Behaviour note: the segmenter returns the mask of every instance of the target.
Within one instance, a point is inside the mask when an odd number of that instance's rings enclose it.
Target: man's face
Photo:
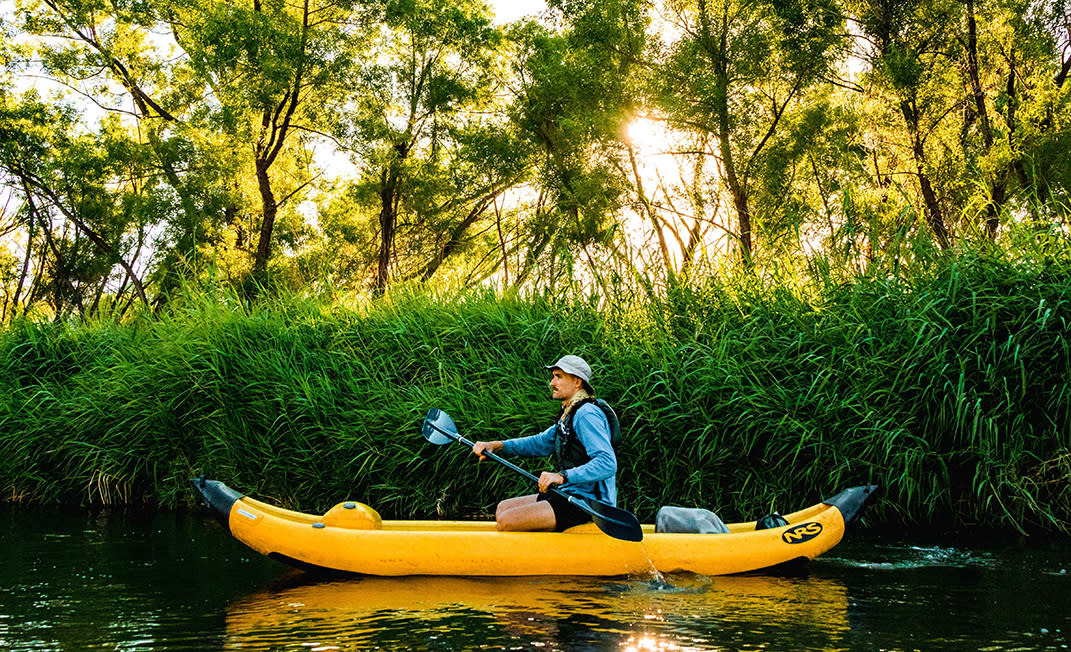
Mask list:
[[[552,398],[564,401],[572,399],[582,385],[582,380],[578,377],[564,372],[559,369],[553,369],[550,382],[550,387],[552,391]]]

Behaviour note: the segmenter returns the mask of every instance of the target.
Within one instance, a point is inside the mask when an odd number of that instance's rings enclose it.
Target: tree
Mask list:
[[[1011,204],[1014,212],[1032,214],[1040,223],[1047,219],[1035,209],[1040,206],[1052,206],[1052,191],[1066,195],[1071,175],[1065,156],[1050,156],[1067,147],[1071,134],[1055,117],[1068,111],[1070,99],[1064,88],[1071,65],[1071,18],[1065,1],[1011,2],[983,0],[964,0],[964,26],[959,42],[963,47],[971,98],[964,125],[969,175],[984,180],[983,196],[985,233],[994,240]]]
[[[739,253],[745,266],[753,265],[754,212],[751,192],[764,155],[780,128],[787,111],[803,101],[807,91],[827,77],[843,45],[843,21],[838,6],[831,0],[806,0],[743,2],[736,0],[670,0],[666,5],[682,36],[668,47],[662,66],[658,70],[660,102],[672,126],[709,135],[714,149],[707,154],[716,158],[737,219]]]
[[[940,248],[949,248],[959,226],[961,234],[972,232],[975,220],[988,240],[996,239],[1001,222],[1010,214],[1034,214],[1038,206],[1048,205],[1050,182],[1068,176],[1060,160],[1047,155],[1055,150],[1041,143],[1067,142],[1065,132],[1050,119],[1066,105],[1066,95],[1061,99],[1061,72],[1066,69],[1067,49],[1061,54],[1056,40],[1069,19],[1060,15],[1060,2],[1005,2],[1001,0],[948,0],[941,2],[852,2],[849,7],[862,33],[863,54],[869,68],[864,80],[867,96],[877,100],[871,119],[872,142],[886,144],[874,156],[886,165],[875,173],[886,178],[898,174],[901,158],[892,145],[903,142],[921,198],[921,211]],[[898,118],[899,130],[879,129],[894,114]]]
[[[214,122],[236,140],[251,147],[253,168],[261,205],[261,219],[254,256],[254,271],[264,273],[271,255],[273,237],[280,204],[298,193],[312,181],[308,177],[289,180],[284,198],[277,197],[278,182],[271,172],[290,144],[294,132],[321,133],[329,129],[323,107],[335,103],[343,81],[350,73],[354,55],[365,28],[352,0],[303,0],[295,4],[252,0],[251,4],[202,0],[198,2],[176,2],[168,6],[167,15],[177,42],[181,45],[206,93],[216,102]]]
[[[57,319],[73,306],[82,317],[96,313],[118,266],[122,270],[119,287],[111,292],[110,300],[117,303],[129,286],[141,303],[148,304],[146,289],[134,266],[152,239],[147,230],[167,201],[161,201],[166,193],[150,172],[151,154],[146,147],[129,139],[115,120],[104,123],[101,135],[76,135],[75,112],[67,108],[48,106],[31,91],[19,99],[5,93],[0,96],[0,170],[4,183],[18,192],[22,203],[19,212],[29,234],[19,286],[14,298],[16,304],[36,248],[39,258],[35,291],[48,292]]]
[[[423,225],[434,231],[453,231],[405,273],[428,278],[457,247],[462,236],[498,193],[513,183],[517,172],[508,167],[483,178],[465,171],[463,148],[471,153],[489,140],[480,112],[491,102],[501,32],[493,26],[484,4],[475,0],[384,0],[377,5],[381,22],[379,37],[363,55],[360,71],[350,80],[348,97],[340,105],[339,113],[348,115],[340,125],[361,169],[363,195],[375,209],[379,235],[376,271],[372,285],[377,292],[385,291],[391,280],[399,231],[418,237]],[[462,218],[441,218],[461,213]],[[466,178],[457,186],[459,173]]]
[[[550,3],[560,14],[565,27],[558,33],[532,21],[515,26],[510,35],[516,47],[512,94],[515,98],[510,111],[520,136],[528,145],[534,171],[532,183],[538,197],[525,227],[523,262],[512,283],[524,284],[538,263],[569,275],[574,252],[585,255],[590,272],[599,279],[599,266],[589,249],[590,245],[610,245],[617,234],[628,178],[619,172],[626,150],[623,137],[627,123],[634,117],[639,89],[635,73],[646,43],[647,18],[644,3],[628,0],[600,1],[578,0]],[[550,278],[547,284],[553,286],[557,279]]]
[[[195,250],[213,193],[207,192],[201,175],[189,171],[204,169],[203,162],[192,163],[199,156],[188,144],[193,141],[179,118],[194,99],[189,94],[175,93],[170,82],[174,66],[161,46],[149,39],[149,31],[160,23],[159,3],[114,4],[93,0],[41,0],[20,6],[24,31],[44,37],[34,44],[43,72],[91,103],[97,111],[123,116],[136,122],[138,137],[150,144],[157,157],[159,168],[174,192],[181,211],[173,213],[174,221],[167,227],[176,239],[168,254],[179,252],[187,256]],[[161,276],[161,297],[176,283],[168,268]],[[130,109],[123,108],[123,97],[130,102]]]
[[[409,250],[425,252],[417,259],[420,266],[408,275],[423,281],[431,279],[445,263],[467,249],[495,249],[488,235],[489,228],[479,229],[478,225],[489,224],[489,214],[503,192],[517,185],[529,176],[529,162],[524,154],[525,148],[507,123],[495,121],[489,124],[461,125],[454,130],[455,149],[447,165],[426,168],[414,185],[412,208],[415,216],[409,241]],[[498,260],[478,251],[476,267],[470,271],[477,274],[477,268],[489,267],[488,273],[496,269]],[[490,258],[496,262],[489,265],[483,263]],[[484,247],[471,247],[482,241]]]
[[[241,168],[247,166],[259,203],[255,245],[247,248],[241,233],[234,244],[250,253],[254,273],[264,273],[269,261],[280,208],[308,186],[316,173],[282,158],[300,160],[305,142],[295,142],[295,133],[316,138],[329,127],[321,107],[333,101],[367,26],[353,0],[310,0],[294,5],[279,2],[206,0],[179,3],[168,0],[116,4],[102,0],[37,0],[20,7],[25,31],[50,38],[38,43],[45,71],[104,109],[133,119],[138,135],[152,145],[163,173],[182,210],[167,227],[174,239],[162,277],[163,292],[175,284],[175,271],[196,254],[201,244],[210,241],[218,224],[234,223],[243,212]],[[110,103],[123,95],[131,101],[132,112]]]

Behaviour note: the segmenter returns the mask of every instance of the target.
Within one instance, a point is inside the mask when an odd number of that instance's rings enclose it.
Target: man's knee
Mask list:
[[[519,531],[529,529],[529,517],[528,510],[524,508],[510,508],[508,506],[505,508],[500,508],[496,516],[496,527],[498,531]]]
[[[537,495],[524,496],[509,498],[503,500],[498,503],[496,510],[496,520],[503,514],[511,510],[533,504],[536,502]]]
[[[496,515],[496,527],[498,531],[535,531],[552,530],[555,525],[555,516],[553,511],[547,503],[541,504],[531,504],[503,510]]]
[[[545,524],[542,519],[535,519],[525,516],[518,519],[518,515],[507,512],[500,518],[496,519],[496,530],[501,531],[537,531],[553,529],[553,524]]]

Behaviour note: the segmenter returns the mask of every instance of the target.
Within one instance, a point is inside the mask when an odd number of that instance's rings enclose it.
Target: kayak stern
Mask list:
[[[195,490],[199,492],[203,500],[204,505],[212,510],[213,514],[229,529],[229,519],[231,510],[235,502],[245,497],[219,481],[209,480],[204,476],[197,478],[192,478],[191,482]]]

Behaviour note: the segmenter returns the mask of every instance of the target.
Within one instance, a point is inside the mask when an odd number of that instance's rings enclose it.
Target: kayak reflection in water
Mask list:
[[[556,472],[542,472],[538,482],[540,493],[506,499],[498,504],[496,512],[497,529],[505,531],[561,531],[591,520],[591,516],[560,496],[548,490],[553,486],[570,495],[598,500],[616,506],[616,482],[617,461],[612,444],[617,421],[608,404],[595,397],[591,383],[591,368],[586,361],[576,355],[567,355],[545,368],[551,371],[550,386],[553,398],[561,401],[562,407],[556,423],[539,434],[502,441],[476,441],[472,451],[483,460],[485,451],[530,457],[554,456]]]

